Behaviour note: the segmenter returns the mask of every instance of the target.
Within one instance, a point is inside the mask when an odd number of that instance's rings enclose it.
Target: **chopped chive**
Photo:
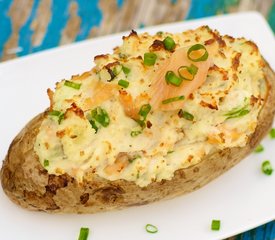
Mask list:
[[[163,31],[158,31],[156,34],[156,35],[161,36],[163,35]]]
[[[122,65],[122,71],[123,71],[125,75],[127,75],[131,72],[130,68],[128,68]]]
[[[131,131],[130,135],[133,137],[135,137],[142,133],[141,131]]]
[[[165,49],[171,51],[175,48],[175,44],[176,45],[174,40],[172,40],[174,39],[168,36],[163,40],[163,41]]]
[[[259,153],[264,151],[264,149],[263,145],[259,144],[255,149],[254,151],[255,153]]]
[[[158,228],[155,226],[151,224],[146,224],[145,228],[148,233],[157,233],[158,232]]]
[[[275,128],[272,128],[269,133],[270,137],[270,138],[275,139]]]
[[[45,159],[43,163],[44,168],[45,167],[48,167],[49,165],[49,160]]]
[[[127,88],[129,86],[129,82],[125,80],[122,80],[122,79],[118,81],[118,85],[124,88]]]
[[[61,111],[53,110],[47,113],[49,114],[47,115],[51,116],[58,117],[58,122],[60,125],[61,122],[64,118],[65,114],[60,112]]]
[[[168,104],[172,102],[184,100],[185,97],[183,96],[177,96],[179,97],[175,97],[163,100],[162,103],[163,104]]]
[[[167,84],[171,84],[175,86],[180,86],[183,80],[179,77],[172,71],[167,71],[165,77],[166,82]]]
[[[157,57],[158,56],[154,53],[145,53],[144,56],[144,64],[147,66],[151,66],[155,64]]]
[[[80,89],[81,85],[80,83],[76,83],[71,81],[65,80],[65,81],[64,85],[75,89],[78,90]]]
[[[56,110],[51,110],[53,111],[49,111],[48,114],[50,116],[60,116],[61,112]]]
[[[211,229],[216,231],[220,230],[220,220],[212,220]]]
[[[271,175],[273,171],[272,165],[271,165],[270,161],[267,160],[262,163],[262,168],[261,168],[263,173],[267,175]]]
[[[248,106],[247,105],[241,108],[234,108],[230,111],[227,113],[223,115],[228,117],[226,119],[226,120],[228,119],[241,117],[248,114],[251,111],[247,109]]]
[[[171,150],[166,153],[169,154],[170,154],[174,152],[175,151]]]
[[[195,62],[206,61],[208,58],[208,53],[206,49],[203,45],[199,44],[196,44],[192,46],[188,49],[187,56],[191,61]],[[198,50],[203,50],[203,55],[202,55],[196,51],[200,51]],[[197,55],[199,54],[199,56],[195,56]]]
[[[78,240],[87,240],[89,235],[89,228],[85,228],[83,226],[80,230],[80,231],[79,235]]]
[[[94,130],[95,130],[95,134],[96,133],[98,132],[98,128],[94,120],[90,119],[89,122]]]
[[[119,65],[114,66],[112,70],[115,76],[119,75],[122,70],[122,65],[118,64]]]
[[[192,114],[186,111],[183,111],[182,109],[178,112],[178,116],[181,118],[183,118],[190,121],[193,121],[194,117]]]
[[[198,68],[195,65],[191,64],[191,66],[182,66],[178,68],[178,73],[181,78],[185,80],[192,81],[197,73],[198,72]]]
[[[97,122],[101,124],[103,127],[107,127],[109,125],[110,121],[109,115],[108,114],[105,110],[100,107],[98,107],[96,108],[91,111],[91,115],[92,119],[93,119]]]
[[[142,105],[140,109],[138,114],[142,117],[142,121],[145,121],[149,112],[151,111],[151,105],[149,104],[145,104],[143,105]]]

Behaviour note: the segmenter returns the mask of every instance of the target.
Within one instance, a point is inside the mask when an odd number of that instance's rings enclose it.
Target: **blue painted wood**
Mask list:
[[[20,50],[17,54],[18,56],[22,56],[28,54],[32,52],[32,40],[33,31],[31,28],[31,24],[33,19],[35,18],[37,10],[40,0],[34,0],[31,12],[26,22],[22,27],[19,32],[19,44],[18,44],[21,48],[21,52]]]
[[[83,40],[87,38],[90,32],[93,27],[97,27],[100,25],[102,18],[102,13],[98,6],[99,0],[95,0],[91,1],[87,0],[78,0],[78,4],[79,8],[78,13],[82,20],[79,33],[78,34],[76,38],[76,41]]]
[[[67,22],[69,18],[69,7],[70,1],[66,0],[57,0],[59,1],[54,1],[51,7],[52,17],[47,29],[47,31],[44,39],[40,46],[36,47],[33,48],[33,52],[37,52],[46,49],[54,47],[59,45],[59,42],[61,38],[62,31],[66,25]]]
[[[0,58],[2,57],[3,53],[3,49],[4,45],[8,39],[11,34],[12,30],[10,18],[8,17],[8,13],[10,6],[12,3],[12,1],[0,1]]]

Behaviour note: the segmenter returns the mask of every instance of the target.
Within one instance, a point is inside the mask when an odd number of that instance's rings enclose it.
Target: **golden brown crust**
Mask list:
[[[258,144],[270,128],[273,120],[275,109],[275,74],[266,63],[265,72],[269,90],[264,106],[259,115],[257,128],[245,147],[239,148],[229,148],[209,154],[198,164],[188,168],[176,171],[172,181],[164,180],[161,182],[154,182],[146,187],[142,188],[133,183],[124,180],[110,181],[101,178],[95,175],[92,171],[88,171],[85,177],[87,179],[81,185],[76,182],[76,180],[66,174],[60,176],[50,175],[47,172],[41,165],[33,149],[35,139],[42,121],[45,116],[45,113],[39,115],[29,122],[21,132],[16,137],[12,142],[1,170],[1,180],[3,189],[9,198],[16,203],[28,209],[50,212],[83,213],[93,213],[97,212],[123,208],[129,206],[140,205],[163,199],[167,199],[193,191],[203,186],[235,165],[253,150]]]

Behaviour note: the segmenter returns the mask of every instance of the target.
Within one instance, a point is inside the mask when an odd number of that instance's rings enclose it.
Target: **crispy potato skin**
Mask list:
[[[97,176],[91,172],[87,172],[86,179],[81,185],[74,179],[66,174],[58,176],[49,174],[41,165],[33,149],[35,139],[42,121],[45,116],[45,112],[39,115],[30,121],[16,137],[11,144],[1,170],[1,181],[3,189],[9,198],[14,202],[27,209],[56,213],[60,212],[65,213],[93,213],[103,211],[108,211],[114,209],[119,209],[130,206],[141,205],[156,201],[175,197],[198,189],[217,177],[235,165],[251,152],[259,143],[270,128],[273,120],[275,109],[275,75],[267,63],[265,69],[267,83],[269,87],[269,92],[263,108],[260,113],[256,130],[249,140],[246,146],[241,148],[229,148],[209,154],[198,164],[188,168],[177,170],[172,180],[164,180],[160,182],[154,182],[146,187],[142,188],[131,182],[123,180],[111,181],[106,180]]]

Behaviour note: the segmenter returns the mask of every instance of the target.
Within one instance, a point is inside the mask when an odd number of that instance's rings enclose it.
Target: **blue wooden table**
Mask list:
[[[0,61],[4,61],[72,42],[79,41],[89,38],[142,27],[176,21],[198,18],[232,12],[252,10],[256,10],[262,13],[266,18],[275,33],[275,0],[54,0],[0,0]],[[229,239],[256,240],[275,240],[275,221],[274,221]]]

